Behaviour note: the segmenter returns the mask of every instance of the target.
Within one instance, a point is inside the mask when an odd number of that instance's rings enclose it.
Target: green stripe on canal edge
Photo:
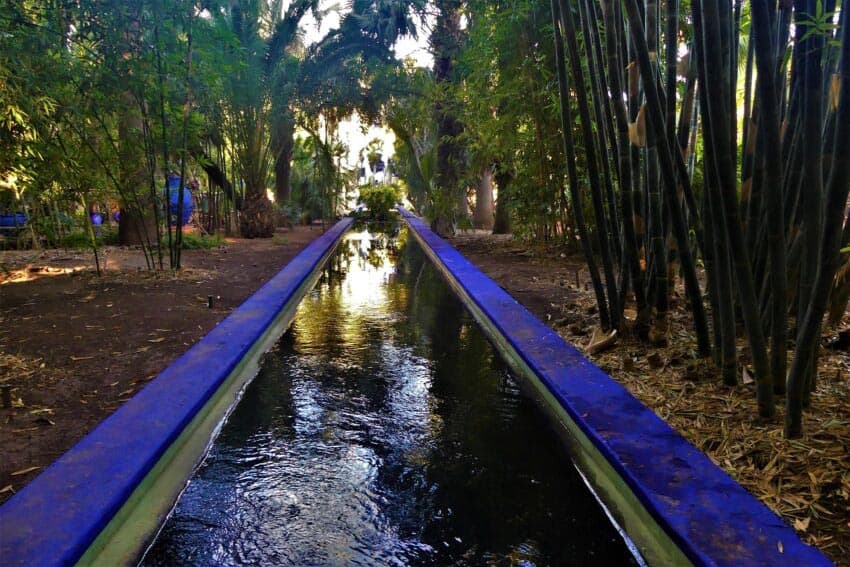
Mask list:
[[[596,496],[600,499],[619,526],[633,542],[643,558],[651,565],[679,566],[692,564],[679,547],[667,534],[607,460],[595,447],[520,355],[466,291],[411,223],[404,219],[421,246],[445,280],[468,309],[501,355],[517,375],[524,379],[523,386],[531,392],[546,414],[554,423],[556,431],[566,444],[578,468],[589,482]]]
[[[185,488],[186,484],[205,457],[223,422],[238,403],[245,389],[257,374],[261,358],[288,328],[303,297],[316,285],[327,263],[346,233],[347,228],[326,252],[313,270],[302,282],[273,322],[228,376],[212,398],[208,401],[164,454],[98,536],[78,562],[78,566],[125,565],[137,563],[158,533]]]

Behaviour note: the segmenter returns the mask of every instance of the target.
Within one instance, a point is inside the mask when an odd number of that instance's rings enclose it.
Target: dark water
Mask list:
[[[481,565],[622,565],[635,563],[624,542],[591,495],[537,407],[521,393],[514,378],[415,243],[403,230],[398,239],[351,233],[314,290],[303,300],[293,325],[265,359],[260,374],[250,386],[144,561],[148,565]]]

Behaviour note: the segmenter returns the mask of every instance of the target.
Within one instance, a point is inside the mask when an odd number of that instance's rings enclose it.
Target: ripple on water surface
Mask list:
[[[146,565],[371,565],[462,564],[619,565],[635,563],[625,544],[593,498],[533,402],[526,398],[484,337],[415,244],[403,231],[399,238],[371,238],[364,233],[349,234],[316,287],[301,304],[292,327],[265,358],[259,375],[248,389],[144,560]]]

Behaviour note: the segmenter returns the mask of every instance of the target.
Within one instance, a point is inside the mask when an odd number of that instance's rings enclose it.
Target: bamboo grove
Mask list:
[[[676,290],[683,287],[699,356],[712,357],[725,384],[737,384],[743,367],[752,365],[760,416],[770,418],[784,395],[788,436],[802,434],[802,413],[817,382],[817,357],[825,312],[835,321],[845,313],[850,285],[850,230],[846,221],[850,170],[850,25],[840,0],[358,0],[333,7],[318,0],[127,1],[1,0],[0,25],[0,188],[27,185],[14,198],[46,220],[108,198],[120,202],[123,239],[145,244],[149,266],[162,265],[165,239],[172,268],[179,268],[182,230],[161,216],[167,174],[207,176],[209,230],[238,225],[244,236],[270,236],[281,217],[333,217],[358,176],[340,165],[345,146],[335,133],[339,124],[356,113],[368,123],[382,122],[397,135],[393,171],[405,184],[411,203],[444,233],[472,225],[533,240],[566,243],[583,249],[603,329],[623,329],[634,306],[636,334],[653,344],[668,340]],[[398,60],[392,51],[398,38],[414,34],[427,29],[433,69]],[[305,46],[300,28],[308,14],[318,20],[334,9],[340,13],[340,25],[315,44]],[[266,197],[273,187],[277,209]]]
[[[603,327],[616,328],[622,324],[625,302],[633,296],[637,313],[636,330],[652,342],[666,339],[671,291],[678,277],[683,282],[700,355],[714,357],[725,384],[736,385],[742,360],[736,349],[737,328],[743,327],[755,379],[759,414],[766,419],[775,414],[775,397],[785,395],[787,437],[802,434],[802,411],[817,380],[817,358],[822,322],[830,299],[841,302],[839,290],[832,291],[842,245],[847,246],[846,204],[850,187],[850,32],[846,12],[836,0],[752,1],[658,0],[551,0],[551,10],[568,186],[576,204],[589,193],[592,206],[587,219],[581,207],[573,207],[575,224],[586,257]],[[789,343],[794,345],[792,362],[788,368]],[[576,165],[580,158],[586,165],[580,173]]]

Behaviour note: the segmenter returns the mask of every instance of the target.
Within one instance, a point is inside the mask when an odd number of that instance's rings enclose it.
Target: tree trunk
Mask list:
[[[272,204],[263,192],[259,191],[246,192],[244,206],[240,216],[240,232],[244,238],[270,238],[274,235],[275,227],[275,212]]]
[[[122,205],[120,209],[118,236],[120,245],[148,245],[150,236],[156,234],[156,225],[150,208],[141,212],[135,207]],[[148,199],[142,197],[147,203]]]
[[[493,229],[493,234],[510,234],[512,230],[510,210],[508,202],[508,188],[512,180],[512,173],[503,169],[498,164],[496,167],[495,179],[498,190],[498,199],[496,203],[495,218]]]
[[[492,167],[488,166],[482,169],[481,178],[476,191],[476,202],[473,223],[475,228],[480,229],[491,230],[494,225],[494,211],[493,188],[492,184],[493,178],[493,172]]]
[[[150,246],[156,234],[156,224],[153,207],[149,194],[144,166],[144,159],[141,151],[143,126],[142,118],[136,110],[136,103],[132,93],[128,92],[124,95],[125,109],[120,118],[119,128],[120,176],[119,182],[123,188],[119,224],[119,244],[124,245],[139,245]]]
[[[286,120],[281,124],[273,135],[273,149],[275,156],[275,195],[277,203],[281,205],[289,203],[291,195],[291,164],[294,146],[294,126],[290,121]]]
[[[460,182],[462,157],[462,147],[458,139],[463,130],[462,125],[450,106],[439,100],[434,107],[437,126],[437,156],[436,191],[440,194],[432,223],[432,227],[440,234],[445,235],[454,233],[457,222],[464,212],[456,210],[460,204],[461,194]],[[434,77],[437,84],[451,83],[454,79],[455,62],[460,50],[463,33],[461,29],[461,2],[457,0],[437,0],[435,4],[438,11],[436,23],[430,39],[434,55]]]

